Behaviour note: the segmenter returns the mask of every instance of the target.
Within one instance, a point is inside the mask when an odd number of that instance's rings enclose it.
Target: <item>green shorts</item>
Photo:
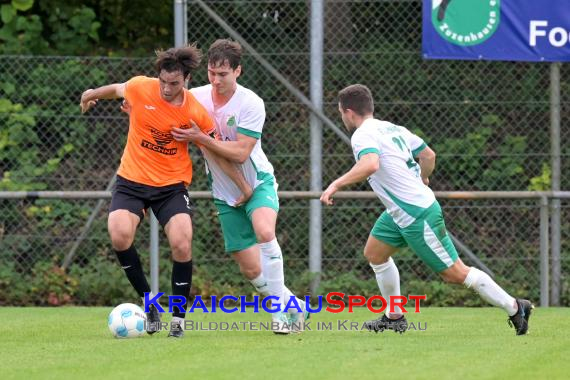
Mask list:
[[[252,224],[251,217],[254,210],[263,207],[268,207],[274,209],[277,213],[279,210],[279,202],[274,177],[270,176],[266,176],[263,183],[254,189],[253,195],[246,204],[238,207],[233,207],[221,200],[215,199],[214,202],[218,211],[218,215],[223,233],[225,248],[225,252],[234,252],[244,250],[258,243],[256,237]]]
[[[458,254],[446,230],[441,207],[436,200],[426,211],[410,225],[404,228],[399,227],[385,210],[377,220],[371,232],[372,237],[394,247],[403,247],[408,246],[431,268],[438,273],[452,266],[454,262],[458,260]]]

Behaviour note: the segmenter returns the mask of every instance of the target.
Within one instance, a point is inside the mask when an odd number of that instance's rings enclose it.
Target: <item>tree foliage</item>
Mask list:
[[[117,55],[149,55],[158,46],[166,47],[172,44],[172,3],[168,1],[154,1],[150,7],[148,1],[140,0],[13,0],[9,3],[0,5],[0,13],[3,25],[0,29],[0,54],[63,55],[79,56],[92,55],[112,56]]]

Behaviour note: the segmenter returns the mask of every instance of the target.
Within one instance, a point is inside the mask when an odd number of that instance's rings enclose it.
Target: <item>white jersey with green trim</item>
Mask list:
[[[360,127],[354,132],[351,141],[354,156],[357,161],[366,153],[377,153],[380,158],[380,168],[367,179],[373,190],[385,206],[397,225],[403,228],[408,226],[428,208],[435,200],[434,194],[430,188],[423,183],[420,174],[420,167],[414,157],[427,146],[422,139],[405,128],[388,122],[375,119],[366,119]]]
[[[212,85],[206,85],[189,90],[206,109],[214,121],[216,128],[216,138],[225,141],[236,141],[238,133],[258,139],[248,160],[240,166],[247,182],[254,188],[260,185],[268,175],[273,176],[273,167],[267,158],[261,147],[261,138],[265,117],[264,101],[252,91],[238,84],[236,90],[230,100],[223,107],[215,108],[212,99]],[[214,198],[226,202],[229,206],[234,206],[241,193],[235,184],[213,160],[206,160],[206,170]]]

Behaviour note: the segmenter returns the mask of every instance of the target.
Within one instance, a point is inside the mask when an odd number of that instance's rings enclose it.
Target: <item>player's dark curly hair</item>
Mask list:
[[[339,92],[338,97],[340,107],[344,110],[350,109],[358,115],[365,116],[374,113],[374,104],[372,94],[369,88],[361,84],[354,84],[343,89]]]
[[[211,45],[208,51],[208,64],[209,64],[215,67],[224,65],[226,61],[232,69],[232,70],[236,70],[241,63],[242,51],[242,47],[238,42],[227,39],[218,39]]]
[[[203,55],[201,50],[197,48],[196,43],[188,46],[177,48],[171,48],[165,51],[162,50],[156,51],[157,58],[155,62],[155,67],[159,75],[162,70],[164,70],[168,72],[181,71],[184,77],[185,78],[199,66]]]

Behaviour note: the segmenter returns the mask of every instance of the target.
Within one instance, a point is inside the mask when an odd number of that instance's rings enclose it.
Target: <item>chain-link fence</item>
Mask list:
[[[543,63],[424,61],[421,56],[421,1],[327,1],[325,6],[324,113],[341,127],[335,94],[343,87],[356,82],[369,85],[376,99],[376,116],[405,126],[424,137],[438,154],[438,164],[431,181],[434,190],[547,190],[550,185],[550,64]],[[78,104],[82,90],[114,82],[122,82],[137,74],[153,76],[152,58],[52,57],[1,56],[0,61],[0,190],[104,190],[118,165],[128,126],[127,117],[119,111],[119,101],[102,101],[86,115],[80,115]],[[106,206],[101,210],[67,273],[58,269],[93,210],[97,201],[31,200],[0,200],[0,304],[58,303],[111,304],[130,296],[126,280],[115,262],[106,233]],[[537,201],[485,201],[442,201],[449,229],[484,262],[511,293],[539,298],[539,210]],[[208,5],[296,87],[308,95],[309,63],[310,1],[205,1]],[[264,69],[250,54],[245,53],[241,83],[257,92],[265,101],[267,115],[262,146],[274,166],[281,190],[308,190],[310,186],[310,131],[308,110]],[[369,231],[382,206],[376,200],[347,200],[323,211],[323,270],[321,292],[340,289],[348,293],[370,294],[378,291],[361,252]],[[193,291],[205,294],[251,292],[229,256],[225,254],[214,207],[209,200],[196,201],[194,252],[196,270]],[[284,252],[288,285],[297,292],[306,292],[311,278],[308,269],[309,202],[305,200],[282,200],[277,234]],[[410,252],[404,251],[395,258],[400,267],[404,292],[429,293],[437,304],[459,304],[470,298],[458,290],[454,298]],[[323,145],[323,182],[325,186],[354,164],[350,148],[325,127]],[[188,2],[188,40],[205,50],[215,39],[228,37],[228,33],[210,18],[197,3]],[[570,132],[564,126],[570,118],[570,69],[561,65],[561,101],[562,189],[570,188]],[[568,202],[562,201],[562,303],[570,303],[570,262]],[[190,190],[207,190],[202,160],[192,146],[195,175]],[[161,239],[160,289],[169,289],[168,243]],[[148,224],[142,223],[135,242],[148,265]],[[207,83],[205,64],[194,76],[192,86]],[[353,189],[368,190],[366,183]]]

